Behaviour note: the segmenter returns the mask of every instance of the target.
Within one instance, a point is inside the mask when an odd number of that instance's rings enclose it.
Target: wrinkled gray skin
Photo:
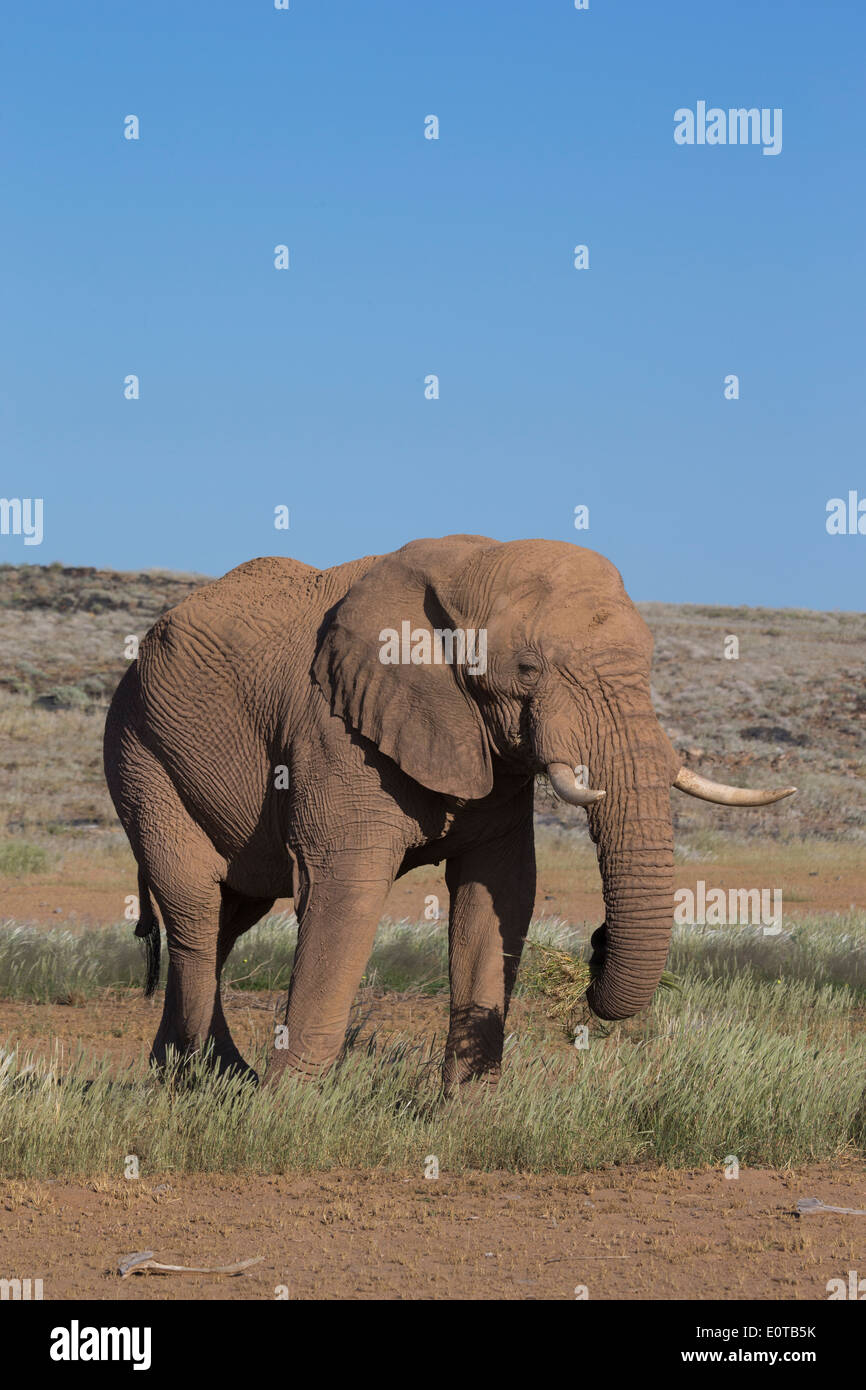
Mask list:
[[[140,866],[142,917],[138,932],[159,943],[149,892],[157,902],[168,939],[169,963],[164,1012],[151,1055],[161,1065],[169,1045],[188,1055],[210,1039],[220,1066],[244,1067],[224,1019],[218,979],[234,941],[283,896],[293,896],[301,926],[286,1018],[288,1048],[274,1052],[267,1079],[288,1068],[304,1076],[321,1074],[341,1052],[349,1012],[392,880],[418,865],[445,861],[449,899],[451,1014],[444,1069],[445,1087],[499,1077],[507,1008],[534,901],[533,780],[551,763],[588,766],[591,784],[607,794],[586,812],[604,883],[605,925],[594,937],[597,973],[588,1001],[602,1019],[625,1019],[649,1003],[664,967],[672,924],[673,852],[670,789],[681,763],[655,718],[650,699],[651,636],[607,559],[567,543],[451,536],[321,571],[287,559],[255,559],[187,598],[152,628],[114,697],[105,728],[105,767],[111,794]],[[487,629],[488,665],[482,676],[455,665],[382,665],[380,632],[406,620],[414,627]],[[275,786],[280,765],[288,769],[288,789]]]

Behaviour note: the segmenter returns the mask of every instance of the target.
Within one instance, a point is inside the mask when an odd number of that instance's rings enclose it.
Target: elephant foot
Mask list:
[[[473,1004],[452,1011],[443,1067],[443,1087],[446,1095],[456,1094],[460,1088],[467,1086],[491,1090],[495,1089],[500,1077],[504,1038],[504,1018],[501,1010],[477,1004]]]
[[[191,1082],[194,1068],[202,1063],[219,1076],[227,1076],[259,1084],[259,1074],[246,1062],[233,1043],[225,1044],[209,1039],[203,1048],[192,1046],[179,1048],[172,1044],[155,1043],[150,1054],[150,1066],[162,1081],[171,1078]]]
[[[240,1080],[245,1081],[257,1086],[260,1084],[260,1079],[257,1071],[245,1061],[242,1057],[238,1056],[237,1060],[219,1063],[217,1069],[219,1075],[227,1075]]]
[[[449,1107],[466,1114],[472,1114],[484,1108],[488,1102],[495,1098],[500,1078],[500,1072],[492,1070],[463,1081],[448,1081],[443,1077],[443,1099]]]
[[[320,1063],[313,1063],[304,1059],[296,1058],[286,1051],[275,1051],[269,1058],[262,1085],[268,1088],[278,1085],[285,1078],[290,1077],[298,1081],[310,1082],[320,1080],[334,1065],[336,1058]]]

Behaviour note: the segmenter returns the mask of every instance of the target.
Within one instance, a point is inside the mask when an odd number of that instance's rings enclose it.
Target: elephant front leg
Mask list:
[[[381,869],[381,878],[326,877],[327,869],[318,868],[302,894],[297,950],[294,963],[284,1024],[276,1029],[265,1082],[272,1085],[286,1071],[305,1078],[322,1076],[342,1053],[352,1003],[371,951],[375,934],[393,877],[390,866]],[[360,865],[343,861],[337,865],[338,872],[359,871]],[[374,867],[366,868],[367,875],[378,871]]]
[[[449,965],[451,996],[450,1024],[443,1069],[443,1082],[446,1093],[453,1094],[463,1082],[480,1081],[495,1087],[501,1071],[505,1020],[525,938],[529,927],[535,897],[535,863],[531,819],[518,830],[491,845],[483,845],[448,863],[446,877],[451,899],[449,929]]]

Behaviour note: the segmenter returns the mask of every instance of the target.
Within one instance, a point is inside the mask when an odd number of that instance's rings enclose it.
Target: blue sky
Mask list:
[[[575,540],[611,557],[635,599],[851,609],[863,608],[866,536],[828,536],[826,501],[866,487],[864,456],[863,73],[866,9],[861,3],[671,3],[553,0],[533,3],[292,0],[287,13],[264,1],[68,5],[51,0],[6,14],[0,135],[3,163],[0,494],[44,498],[43,545],[0,535],[0,561],[222,572],[255,554],[288,553],[321,567],[448,531]],[[783,150],[772,158],[755,146],[677,147],[673,139],[675,109],[708,105],[783,108]],[[274,246],[289,245],[291,269],[274,270]],[[572,248],[589,245],[590,269],[574,270]],[[290,507],[290,530],[273,529],[275,505]],[[124,400],[124,377],[140,376],[140,400]],[[740,400],[724,400],[726,374],[740,376]],[[126,115],[140,117],[140,140],[122,138]],[[574,531],[576,505],[589,506],[590,530]],[[424,139],[424,117],[440,119],[439,141]],[[425,400],[424,378],[439,376],[440,399]]]

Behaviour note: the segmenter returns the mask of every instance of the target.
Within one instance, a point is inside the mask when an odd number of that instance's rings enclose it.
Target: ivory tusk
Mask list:
[[[605,796],[605,791],[580,786],[577,782],[573,771],[567,764],[556,762],[548,765],[547,772],[556,795],[565,802],[577,806],[588,807]]]
[[[795,793],[797,789],[793,787],[758,790],[736,787],[711,781],[683,767],[679,772],[673,784],[675,788],[697,798],[718,804],[733,806],[759,806],[771,804]]]

